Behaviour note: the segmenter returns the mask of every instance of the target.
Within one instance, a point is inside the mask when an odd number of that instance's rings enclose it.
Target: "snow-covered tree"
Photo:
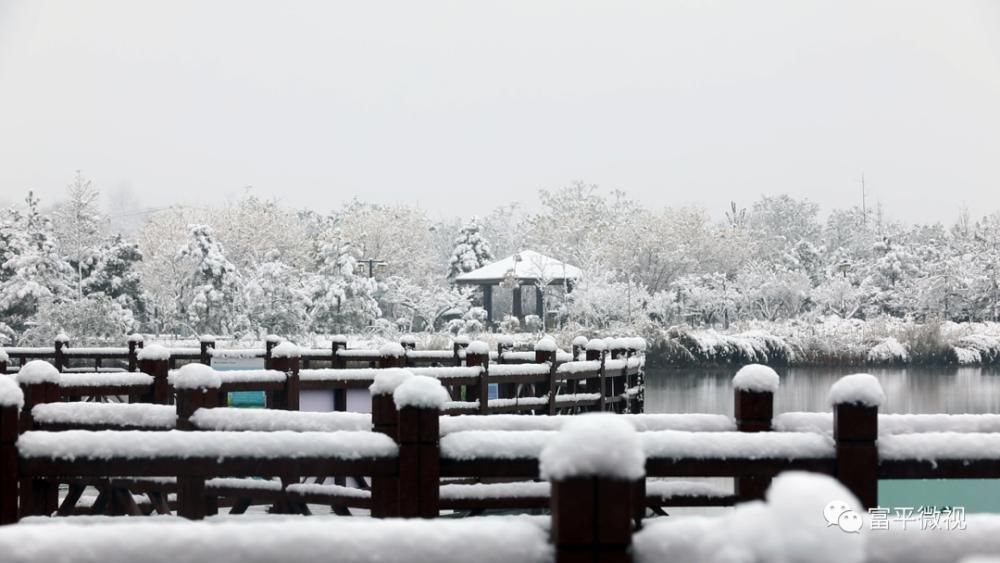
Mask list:
[[[463,226],[456,240],[449,264],[448,280],[452,281],[460,274],[470,272],[492,262],[494,257],[487,242],[482,235],[478,217],[474,217]]]
[[[246,327],[240,295],[240,279],[236,267],[228,258],[222,245],[216,240],[213,229],[206,225],[190,225],[189,230],[191,241],[179,250],[178,255],[190,259],[196,266],[181,290],[181,313],[185,315],[191,329],[198,333],[233,334]]]
[[[137,267],[143,258],[137,244],[125,241],[120,234],[116,234],[100,246],[92,250],[83,258],[81,271],[83,275],[82,288],[84,296],[103,295],[117,302],[123,307],[131,311],[136,319],[144,319],[147,311],[147,301]]]
[[[358,330],[382,315],[375,296],[379,284],[373,278],[358,274],[357,252],[351,243],[341,238],[339,232],[334,232],[329,240],[321,244],[318,251],[318,268],[309,285],[309,293],[312,307],[310,311],[311,325],[317,331],[331,333]]]
[[[310,295],[303,278],[297,271],[283,261],[279,253],[275,249],[265,257],[266,261],[260,264],[251,272],[244,288],[244,300],[247,305],[247,317],[252,329],[260,336],[270,333],[289,335],[305,334],[308,330],[309,320]]]
[[[75,286],[78,299],[83,297],[84,260],[99,243],[102,236],[104,220],[98,206],[100,193],[91,180],[84,177],[79,169],[77,170],[73,182],[67,186],[67,199],[59,203],[55,209],[53,225],[59,248],[76,272]]]
[[[30,191],[26,199],[27,208],[25,214],[9,209],[6,218],[0,223],[0,281],[0,316],[11,331],[22,331],[41,306],[48,302],[64,299],[72,293],[71,284],[72,270],[59,253],[53,240],[51,221],[40,212],[38,198]]]

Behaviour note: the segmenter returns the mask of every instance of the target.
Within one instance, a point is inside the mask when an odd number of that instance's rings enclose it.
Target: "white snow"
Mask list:
[[[132,343],[144,342],[144,338],[142,334],[134,333],[127,336],[127,342]]]
[[[168,375],[168,382],[176,389],[217,389],[221,386],[222,380],[218,373],[212,367],[197,363],[184,364],[180,369],[171,371]]]
[[[284,382],[287,378],[286,372],[275,370],[226,370],[224,371],[216,371],[220,379],[221,383],[250,383],[273,382]]]
[[[577,335],[579,336],[574,337],[571,343],[574,346],[581,347],[585,347],[588,342],[588,338],[582,335]]]
[[[218,563],[308,563],[333,560],[343,563],[468,563],[472,549],[477,563],[550,563],[554,556],[547,530],[527,518],[474,518],[458,520],[389,519],[385,520],[338,518],[334,521],[320,517],[300,518],[281,517],[275,520],[186,522],[181,519],[101,519],[99,524],[84,525],[61,519],[54,523],[11,526],[0,528],[0,553],[4,553],[6,563],[38,563],[48,561],[71,561],[75,563],[100,563],[134,561],[149,563],[207,562]]]
[[[311,495],[326,495],[340,497],[359,498],[357,499],[371,498],[371,491],[362,489],[331,484],[299,483],[288,485],[285,490],[290,494]]]
[[[114,387],[122,387],[147,386],[153,384],[153,377],[143,373],[137,373],[123,372],[115,373],[90,372],[86,373],[77,373],[63,374],[60,379],[60,386],[64,388],[105,386]]]
[[[541,339],[534,344],[534,350],[537,352],[555,352],[558,348],[556,343],[554,339],[550,337],[546,336]]]
[[[766,502],[756,501],[742,504],[721,517],[696,517],[659,519],[648,523],[643,530],[634,535],[632,552],[634,563],[649,563],[665,561],[679,561],[729,563],[764,561],[778,561],[789,563],[862,563],[865,559],[865,534],[846,533],[837,526],[829,526],[823,516],[825,507],[833,501],[841,502],[845,508],[859,514],[864,513],[854,496],[831,477],[799,472],[788,472],[776,477],[768,492]]]
[[[494,377],[515,376],[540,375],[548,374],[551,368],[547,362],[542,364],[491,364],[489,368],[489,375],[492,379]]]
[[[776,393],[780,384],[780,378],[776,371],[767,366],[759,364],[749,364],[741,368],[734,376],[732,382],[734,388],[742,391]]]
[[[725,415],[694,413],[672,414],[640,414],[618,415],[629,422],[640,432],[644,432],[668,430],[674,430],[692,432],[728,432],[736,430],[734,418]]]
[[[205,481],[205,487],[209,489],[217,489],[221,488],[266,491],[279,491],[283,488],[280,480],[247,478],[213,478]]]
[[[600,338],[596,338],[588,341],[586,345],[586,350],[603,351],[607,349],[607,344],[605,340]]]
[[[214,343],[216,342],[216,338],[214,335],[208,334],[202,334],[199,338],[199,342],[204,343]]]
[[[268,334],[265,338],[265,342],[270,343],[279,343],[284,339],[280,336],[275,334]]]
[[[52,403],[36,405],[31,411],[35,421],[43,424],[132,426],[153,429],[173,429],[176,424],[176,407],[167,405],[76,402]]]
[[[60,331],[54,339],[56,341],[54,342],[67,343],[70,341],[70,337],[65,333]]]
[[[0,407],[15,407],[19,410],[24,406],[24,398],[23,393],[13,377],[0,373]]]
[[[33,360],[22,366],[16,377],[16,381],[22,385],[28,385],[44,383],[59,383],[61,375],[56,367],[46,361],[40,360]]]
[[[867,358],[869,362],[879,364],[904,363],[909,360],[909,354],[904,346],[895,337],[888,337],[872,348],[868,353]]]
[[[63,354],[68,357],[77,357],[97,355],[118,356],[126,357],[128,353],[128,349],[123,347],[81,347],[77,348],[66,348],[63,350]]]
[[[831,405],[842,404],[858,404],[871,407],[879,407],[885,400],[885,395],[877,378],[869,374],[862,373],[844,376],[832,385],[829,392],[828,399]]]
[[[9,361],[9,357],[7,353],[2,349],[0,349],[0,362],[5,362]]]
[[[453,338],[453,343],[462,346],[467,346],[470,342],[470,337],[463,335],[459,335]]]
[[[981,433],[1000,432],[1000,414],[880,414],[878,418],[878,430],[880,435],[938,432],[950,432]],[[784,432],[815,432],[833,434],[833,414],[828,412],[824,413],[804,412],[790,412],[776,415],[773,422],[774,430]]]
[[[417,339],[413,334],[409,334],[401,336],[399,340],[400,344],[417,344]]]
[[[471,342],[466,348],[466,354],[487,355],[490,353],[490,349],[489,345],[485,342],[480,340],[476,340]]]
[[[556,372],[563,374],[577,374],[587,372],[599,373],[602,362],[594,360],[595,361],[577,361],[564,363],[558,366]]]
[[[437,360],[444,361],[451,361],[454,357],[454,352],[451,350],[408,350],[406,356],[411,359]]]
[[[373,382],[369,387],[370,395],[391,395],[405,381],[414,376],[412,372],[406,369],[396,368],[389,369],[371,370],[377,372],[374,377]]]
[[[628,368],[628,363],[627,359],[623,358],[617,359],[605,359],[605,371],[622,370]]]
[[[516,432],[485,430],[481,431],[467,431],[450,433],[440,438],[441,458],[456,460],[489,459],[532,459],[537,458],[547,443],[556,437],[557,432],[532,430]]]
[[[680,459],[684,458],[705,459],[775,459],[832,458],[834,454],[834,442],[829,436],[812,433],[784,433],[766,432],[756,433],[734,432],[691,432],[667,430],[639,433],[639,439],[648,457]]]
[[[338,357],[349,358],[367,358],[380,356],[379,351],[371,349],[340,349],[336,351]]]
[[[405,356],[405,349],[398,343],[390,342],[382,345],[378,350],[378,355],[381,357],[401,357]]]
[[[294,431],[298,432],[317,431],[367,431],[371,429],[371,416],[366,413],[336,412],[307,412],[266,409],[255,409],[221,407],[198,409],[190,418],[191,423],[201,430],[232,431]]]
[[[498,414],[487,416],[477,415],[442,417],[440,427],[442,435],[463,431],[484,430],[497,431],[558,430],[573,417],[563,416],[529,416],[513,414]],[[731,417],[723,415],[694,413],[690,414],[641,414],[619,415],[619,418],[628,422],[639,432],[670,430],[679,430],[695,432],[723,432],[736,430],[735,422]]]
[[[534,351],[529,352],[525,352],[505,351],[502,356],[504,360],[509,361],[535,362],[536,355]]]
[[[627,348],[640,352],[646,351],[647,344],[646,340],[641,337],[630,337],[625,339],[627,344]]]
[[[346,345],[348,341],[346,336],[341,334],[336,335],[332,335],[330,339],[331,343],[345,344]]]
[[[169,360],[170,356],[170,352],[166,347],[156,344],[151,344],[140,349],[137,353],[137,359],[141,360],[162,361]]]
[[[484,369],[478,365],[473,367],[435,367],[407,368],[415,375],[424,375],[441,379],[459,378],[478,377]]]
[[[879,457],[885,460],[917,460],[934,461],[944,459],[955,460],[989,459],[994,460],[1000,459],[1000,434],[982,433],[937,432],[881,436],[878,441]]]
[[[656,497],[662,500],[686,497],[700,497],[719,498],[729,496],[734,492],[709,483],[697,481],[663,480],[648,480],[646,484],[646,496],[651,497]]]
[[[550,493],[550,483],[544,482],[525,481],[527,482],[493,483],[454,484],[441,484],[439,491],[440,499],[498,499],[536,497],[548,497]]]
[[[638,435],[632,426],[615,415],[607,413],[590,413],[572,417],[540,453],[540,474],[543,479],[558,481],[582,477],[605,477],[613,479],[636,480],[645,476],[645,459]]]
[[[441,409],[450,398],[448,393],[437,379],[426,376],[415,375],[404,380],[393,392],[393,400],[399,410],[408,407],[426,409]]]
[[[246,457],[262,459],[324,457],[348,460],[391,457],[397,455],[398,449],[395,443],[385,435],[369,432],[293,432],[287,431],[265,432],[190,432],[173,430],[152,434],[142,431],[103,431],[95,432],[72,430],[61,432],[29,432],[22,434],[17,443],[19,454],[26,458],[77,459],[106,459],[121,458],[132,459],[205,457],[218,459]]]
[[[871,563],[938,563],[942,562],[979,563],[997,562],[1000,558],[1000,517],[994,514],[967,514],[966,519],[966,530],[937,529],[921,530],[915,533],[912,529],[902,530],[894,529],[890,532],[879,531],[869,534],[867,541],[867,561]]]
[[[274,347],[271,351],[271,358],[297,358],[301,357],[301,353],[299,347],[288,341],[284,341]]]
[[[506,346],[512,346],[514,343],[514,339],[511,335],[503,334],[497,334],[494,338],[495,342],[499,345]]]
[[[209,348],[209,354],[212,358],[225,359],[241,359],[260,358],[264,357],[266,352],[265,349],[250,348],[230,349],[219,349]]]

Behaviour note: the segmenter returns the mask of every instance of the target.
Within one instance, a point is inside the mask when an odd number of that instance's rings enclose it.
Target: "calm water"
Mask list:
[[[865,371],[878,377],[887,396],[882,412],[905,413],[1000,413],[1000,371],[996,368],[896,368],[884,369],[849,367],[844,369],[825,367],[821,368],[778,368],[782,384],[775,398],[775,411],[831,411],[826,398],[830,385],[843,375]],[[646,412],[655,413],[695,412],[733,414],[733,393],[730,381],[737,368],[646,370]]]

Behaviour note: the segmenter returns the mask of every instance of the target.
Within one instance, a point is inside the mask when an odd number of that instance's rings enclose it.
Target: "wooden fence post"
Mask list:
[[[627,384],[627,356],[628,354],[626,340],[623,338],[613,338],[609,346],[609,354],[612,359],[618,359],[626,361],[626,366],[620,374],[616,374],[611,378],[610,395],[616,399],[621,397],[625,392]],[[620,414],[624,412],[625,408],[625,400],[617,400],[613,404],[613,408],[615,412]]]
[[[176,409],[177,413],[176,430],[192,430],[196,429],[189,419],[199,408],[213,408],[217,406],[219,390],[221,386],[221,378],[210,366],[206,366],[199,363],[190,363],[171,373],[168,380],[174,389],[176,396]]]
[[[282,342],[282,338],[280,336],[272,334],[268,334],[265,338],[265,364],[271,357],[271,353],[274,347],[275,347]]]
[[[556,354],[557,346],[553,338],[548,337],[544,337],[534,344],[535,358],[535,362],[540,364],[545,363],[549,363],[551,368],[546,381],[536,385],[536,391],[535,395],[539,397],[545,396],[547,399],[547,405],[544,411],[540,410],[536,411],[536,414],[547,414],[551,415],[555,414],[555,396],[557,392],[557,387],[555,383],[555,376]]]
[[[0,375],[5,375],[7,372],[9,357],[7,353],[2,349],[0,349]]]
[[[138,371],[138,353],[144,346],[144,340],[142,334],[132,334],[127,337],[128,355],[128,372],[134,372]]]
[[[215,349],[216,340],[215,336],[206,334],[201,336],[199,340],[200,346],[200,353],[199,362],[204,365],[211,365],[211,354],[210,349]]]
[[[55,366],[41,360],[34,360],[22,366],[16,378],[23,394],[24,405],[21,411],[20,427],[22,432],[32,430],[34,426],[32,412],[34,405],[61,401],[59,383],[61,375]],[[20,479],[19,489],[20,501],[20,515],[49,515],[58,508],[58,483],[49,479],[28,479]]]
[[[453,366],[462,366],[462,360],[460,355],[460,351],[466,348],[470,341],[468,337],[460,334],[453,339]]]
[[[55,352],[54,357],[54,364],[60,373],[61,372],[68,367],[68,361],[65,356],[64,349],[70,347],[69,337],[64,333],[60,332],[55,338],[54,343],[54,348]]]
[[[588,340],[585,336],[579,335],[574,338],[572,342],[572,355],[573,361],[578,361],[580,357],[585,351],[588,341]]]
[[[488,379],[489,357],[489,347],[485,342],[477,340],[470,343],[466,350],[466,356],[465,365],[468,367],[481,367],[481,371],[478,383],[473,385],[466,386],[466,401],[476,400],[479,405],[479,413],[484,415],[488,413]]]
[[[405,360],[405,350],[399,343],[386,343],[378,349],[379,357],[379,368],[403,368]]]
[[[17,441],[19,434],[19,412],[24,404],[24,396],[14,379],[0,373],[0,525],[12,524],[18,522],[18,485],[19,479]]]
[[[439,512],[440,453],[439,436],[439,419],[441,409],[449,398],[448,393],[437,379],[424,376],[414,376],[405,380],[393,393],[393,399],[398,411],[399,447],[399,515],[405,518],[436,518]]]
[[[627,563],[631,561],[629,551],[633,531],[632,520],[636,513],[636,504],[645,478],[645,458],[634,428],[622,419],[607,414],[582,415],[567,423],[552,442],[545,447],[540,456],[541,477],[551,481],[551,535],[556,551],[555,563],[577,563],[588,562]],[[593,459],[590,452],[606,452],[607,462]],[[596,439],[603,447],[578,448],[580,443],[586,442],[592,446]]]
[[[586,345],[586,361],[599,361],[600,365],[598,377],[592,378],[586,380],[586,390],[588,393],[597,392],[600,394],[599,404],[593,409],[599,411],[604,411],[606,407],[605,379],[604,358],[605,360],[605,343],[603,339],[590,339]]]
[[[347,338],[343,335],[336,335],[331,338],[332,362],[333,369],[344,369],[346,366],[346,361],[338,355],[338,350],[347,350]],[[342,412],[346,411],[346,400],[347,394],[345,389],[336,389],[334,392],[334,410]]]
[[[138,351],[137,356],[138,367],[139,371],[153,377],[153,382],[150,394],[142,400],[161,405],[171,404],[170,387],[168,380],[170,354],[169,350],[162,346],[153,344]]]
[[[777,373],[769,367],[757,364],[753,364],[742,367],[733,378],[734,396],[734,415],[738,432],[767,432],[772,430],[773,407],[774,395],[780,384],[780,379]],[[754,476],[752,477],[736,477],[735,482],[735,495],[742,500],[759,500],[764,499],[765,494],[771,483],[771,476]]]
[[[372,431],[387,435],[395,442],[399,443],[399,415],[392,395],[396,388],[413,375],[409,371],[393,369],[377,374],[372,384],[369,388],[372,400]],[[399,517],[399,475],[395,476],[373,476],[371,480],[371,489],[372,501],[371,516],[377,518]]]
[[[831,387],[830,397],[834,412],[834,437],[836,444],[836,478],[856,496],[865,509],[878,507],[878,409],[884,399],[884,394],[877,379],[867,374],[856,374],[843,377]]]
[[[504,354],[509,351],[513,350],[514,342],[512,337],[508,335],[499,335],[496,337],[497,345],[497,363],[504,364]],[[517,383],[498,383],[498,398],[505,399],[514,398],[516,394]]]
[[[407,354],[404,358],[404,366],[409,368],[412,364],[408,352],[416,349],[416,336],[409,334],[400,337],[399,343]]]
[[[300,393],[299,374],[301,353],[300,348],[287,341],[280,344],[271,350],[269,364],[266,369],[282,371],[286,374],[285,389],[274,393],[274,408],[295,411],[299,411]]]

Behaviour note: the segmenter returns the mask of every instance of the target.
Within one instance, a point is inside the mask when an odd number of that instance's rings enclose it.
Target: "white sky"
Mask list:
[[[859,177],[865,173],[870,196],[881,200],[892,216],[917,220],[952,220],[963,203],[976,213],[1000,209],[1000,1],[712,1],[590,2],[506,1],[304,2],[88,0],[78,1],[0,0],[0,201],[20,200],[29,187],[50,200],[59,196],[78,167],[107,193],[129,187],[148,205],[225,201],[252,184],[257,194],[324,211],[355,195],[367,200],[416,202],[440,215],[481,213],[506,200],[534,202],[537,187],[559,187],[577,179],[624,190],[654,206],[694,202],[720,214],[732,198],[745,206],[762,193],[788,193],[818,201],[826,209],[860,201]]]

